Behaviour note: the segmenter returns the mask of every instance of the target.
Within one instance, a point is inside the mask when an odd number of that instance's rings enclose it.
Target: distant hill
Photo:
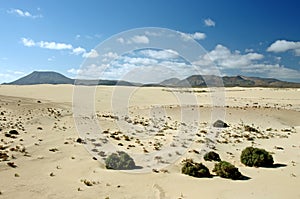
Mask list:
[[[17,80],[6,84],[13,85],[25,85],[44,84],[73,84],[74,82],[74,80],[67,77],[59,73],[50,71],[34,71],[34,72]]]
[[[139,85],[141,84],[136,84],[124,81],[110,80],[77,80],[69,78],[59,73],[51,71],[35,71],[15,81],[9,83],[5,83],[3,84],[10,85],[26,85],[47,84],[68,84],[85,85],[115,85],[132,86]]]
[[[300,83],[294,83],[290,82],[282,81],[272,78],[249,77],[243,76],[227,76],[221,77],[213,75],[193,75],[181,80],[177,78],[171,78],[158,83],[147,84],[135,83],[125,81],[111,80],[77,80],[69,78],[59,73],[50,71],[35,71],[30,74],[10,83],[4,83],[10,85],[23,85],[46,84],[65,84],[88,85],[106,85],[137,86],[146,86],[155,87],[159,86],[172,87],[207,87],[207,85],[212,86],[218,86],[233,87],[237,86],[242,87],[275,87],[300,88]]]
[[[174,87],[206,87],[207,85],[212,86],[237,87],[235,86],[242,87],[279,87],[296,88],[300,88],[300,83],[287,82],[272,78],[249,77],[243,76],[228,76],[220,77],[212,75],[192,75],[185,79],[178,81],[176,78],[176,81],[172,78],[159,83],[160,85]]]

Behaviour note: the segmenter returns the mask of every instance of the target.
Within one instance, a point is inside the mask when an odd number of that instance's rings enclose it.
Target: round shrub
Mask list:
[[[246,147],[242,152],[240,158],[242,163],[247,166],[253,167],[268,167],[272,166],[274,162],[273,159],[272,155],[268,152],[266,150],[252,147]]]
[[[127,170],[134,169],[136,166],[134,160],[126,153],[122,151],[118,151],[117,153],[113,153],[107,157],[107,158],[105,161],[106,167],[107,169],[122,170]]]
[[[182,173],[187,175],[199,178],[206,177],[210,177],[211,175],[208,168],[204,165],[201,163],[197,163],[190,159],[184,161],[184,164],[182,168]]]
[[[218,163],[216,163],[214,168],[213,171],[214,172],[219,176],[223,178],[227,178],[235,180],[243,178],[242,177],[242,175],[236,167],[230,163],[225,161],[221,161]]]
[[[219,154],[213,151],[211,151],[207,153],[204,155],[204,160],[207,161],[217,161],[217,162],[221,161]]]

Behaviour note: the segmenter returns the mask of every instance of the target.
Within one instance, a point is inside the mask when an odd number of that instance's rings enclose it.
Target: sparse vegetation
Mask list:
[[[192,160],[193,159],[188,159],[183,161],[184,164],[182,168],[182,173],[187,175],[199,178],[206,177],[210,177],[211,175],[208,168],[204,165],[201,163],[197,163]]]
[[[272,166],[274,162],[273,159],[272,155],[268,152],[266,150],[252,147],[246,147],[242,152],[240,158],[242,163],[247,166],[253,167],[268,167]]]
[[[219,176],[223,178],[227,178],[235,180],[243,178],[242,177],[242,175],[236,167],[230,163],[225,161],[221,161],[218,163],[216,163],[214,168],[213,171],[214,172]]]
[[[251,132],[260,133],[258,132],[260,131],[255,128],[248,125],[245,125],[244,128],[245,131]]]
[[[204,156],[204,160],[207,161],[217,161],[217,162],[221,161],[219,154],[213,151],[209,151],[211,152],[207,152]]]
[[[122,151],[118,151],[117,153],[113,153],[107,157],[107,158],[105,161],[106,167],[107,169],[122,170],[127,170],[134,169],[136,166],[134,161],[127,153]]]

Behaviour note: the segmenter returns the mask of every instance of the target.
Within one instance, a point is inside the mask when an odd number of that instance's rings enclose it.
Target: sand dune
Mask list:
[[[0,140],[0,184],[1,198],[152,198],[271,198],[299,198],[300,172],[300,91],[296,89],[252,88],[226,88],[224,93],[215,96],[215,89],[182,89],[119,87],[97,86],[93,99],[73,95],[74,86],[68,85],[43,85],[23,86],[1,85],[0,90]],[[234,181],[218,177],[208,178],[195,178],[181,174],[181,159],[190,158],[202,162],[212,170],[213,163],[203,161],[202,156],[204,152],[212,149],[219,153],[221,158],[235,165],[249,179]],[[247,146],[255,146],[272,152],[277,168],[249,168],[241,164],[239,158],[242,149]],[[112,145],[114,149],[127,151],[143,169],[132,172],[109,170],[105,169],[102,155],[108,155]],[[229,124],[228,128],[212,128],[211,125],[219,115]],[[73,97],[82,102],[81,107],[75,107],[75,111],[82,109],[83,115],[74,115]],[[93,115],[89,116],[84,114],[90,103],[84,100],[90,100],[95,107]],[[245,124],[255,128],[259,133],[248,132],[244,130]],[[212,107],[223,102],[225,107]],[[157,155],[163,159],[154,159]],[[220,114],[215,116],[213,110]],[[78,142],[79,136],[83,141]],[[157,172],[152,172],[153,167]],[[10,132],[13,128],[16,132]]]

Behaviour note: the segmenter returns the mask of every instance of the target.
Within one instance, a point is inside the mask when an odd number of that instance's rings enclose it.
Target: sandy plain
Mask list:
[[[118,87],[100,86],[96,88],[92,99],[82,91],[73,97],[74,85],[42,85],[24,86],[0,85],[0,186],[1,198],[171,198],[250,198],[300,198],[300,90],[285,88],[228,88],[224,90],[163,88],[157,87]],[[192,158],[203,163],[211,170],[214,163],[203,161],[202,156],[206,150],[214,150],[220,154],[221,158],[235,165],[249,179],[235,181],[214,176],[213,178],[195,178],[181,174],[181,161],[186,158]],[[125,151],[136,157],[137,164],[143,168],[134,172],[109,170],[106,169],[101,158],[111,153],[104,147],[106,142],[112,145],[115,149]],[[240,163],[240,153],[246,146],[255,146],[272,152],[277,168],[249,168]],[[93,115],[73,115],[81,108],[85,111],[89,103],[95,106]],[[230,126],[227,128],[212,128],[211,125],[219,116]],[[260,133],[247,132],[242,128],[246,125],[256,128]],[[90,126],[91,118],[98,123],[95,128]],[[81,107],[73,106],[74,99],[78,100]],[[17,134],[8,134],[13,129],[17,130]],[[84,141],[78,143],[78,137]],[[182,131],[187,135],[182,137]]]

